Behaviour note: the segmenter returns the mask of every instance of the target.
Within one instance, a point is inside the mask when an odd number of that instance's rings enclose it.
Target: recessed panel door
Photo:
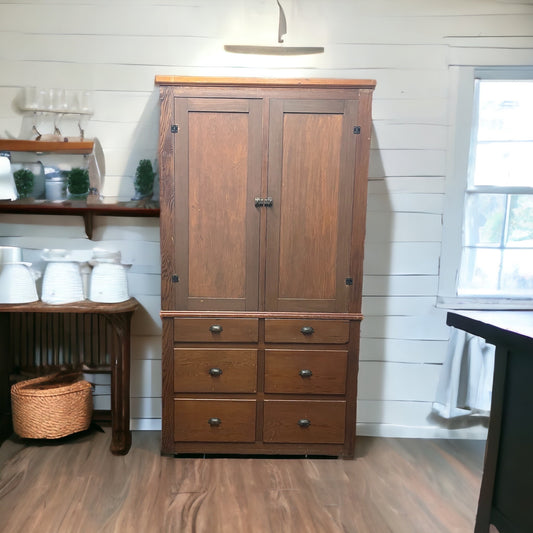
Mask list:
[[[195,310],[256,310],[258,304],[259,214],[252,200],[261,188],[261,101],[252,99],[198,98],[175,98],[175,120],[179,128],[175,136],[175,174],[176,178],[175,219],[175,293],[176,309]]]
[[[274,200],[267,212],[267,235],[266,304],[267,310],[280,311],[342,312],[347,310],[351,289],[350,254],[355,168],[357,100],[290,100],[271,100],[270,117],[268,184],[268,195]]]

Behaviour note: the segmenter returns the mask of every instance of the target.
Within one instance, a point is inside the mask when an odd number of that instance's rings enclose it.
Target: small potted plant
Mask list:
[[[87,169],[79,168],[73,168],[68,172],[67,185],[69,198],[74,199],[79,199],[86,198],[88,194],[90,185],[89,174]]]
[[[136,171],[134,183],[135,190],[135,194],[132,200],[148,199],[152,197],[153,193],[153,188],[155,176],[151,161],[147,159],[144,159],[139,161]]]
[[[28,169],[23,168],[14,172],[13,176],[15,181],[15,183],[18,195],[21,198],[26,198],[30,196],[32,192],[34,184],[34,174]]]

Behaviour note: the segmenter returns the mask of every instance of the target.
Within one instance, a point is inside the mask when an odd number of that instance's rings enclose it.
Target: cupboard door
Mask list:
[[[175,308],[187,310],[256,310],[258,305],[259,236],[259,213],[252,200],[260,193],[261,182],[262,118],[262,100],[217,98],[187,98],[175,97],[174,102],[174,120],[179,130],[174,134],[175,150],[175,185],[174,272],[178,279],[173,285],[175,292]]]
[[[273,206],[267,210],[267,242],[266,303],[268,311],[293,311],[340,312],[347,311],[351,291],[350,252],[354,188],[356,135],[354,128],[357,124],[357,100],[322,100],[272,99],[270,109],[268,194],[273,200]]]

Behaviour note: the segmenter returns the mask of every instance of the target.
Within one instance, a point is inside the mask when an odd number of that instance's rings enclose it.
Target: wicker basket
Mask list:
[[[11,388],[13,427],[16,434],[23,438],[42,439],[57,439],[78,432],[86,430],[90,424],[93,410],[92,387],[89,382],[81,380],[64,384],[53,384],[54,375],[35,378],[14,384]]]

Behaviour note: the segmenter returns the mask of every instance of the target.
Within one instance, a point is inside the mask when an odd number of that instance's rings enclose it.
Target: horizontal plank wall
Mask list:
[[[144,0],[107,2],[102,0],[0,2],[0,137],[18,136],[27,131],[27,124],[13,105],[23,86],[36,85],[47,88],[85,89],[93,92],[94,114],[86,128],[87,135],[100,138],[106,157],[105,195],[129,199],[133,193],[133,177],[139,159],[157,159],[159,104],[154,75],[372,78],[377,80],[373,109],[373,133],[370,173],[365,268],[358,415],[360,434],[414,436],[483,436],[483,428],[445,430],[429,417],[448,337],[444,310],[434,308],[438,282],[444,196],[450,141],[449,99],[452,92],[450,66],[533,64],[533,0],[433,0],[373,0],[282,0],[289,26],[284,45],[325,47],[324,55],[261,57],[225,53],[224,44],[277,45],[278,9],[275,0]],[[81,218],[4,215],[0,217],[0,244],[23,246],[26,260],[38,262],[41,248],[68,248],[87,255],[93,246],[118,249],[132,267],[128,274],[130,291],[143,306],[134,319],[132,378],[131,388],[133,428],[160,428],[161,359],[159,231],[157,219],[101,217],[95,221],[94,242],[86,239]],[[100,401],[109,401],[104,387]]]

